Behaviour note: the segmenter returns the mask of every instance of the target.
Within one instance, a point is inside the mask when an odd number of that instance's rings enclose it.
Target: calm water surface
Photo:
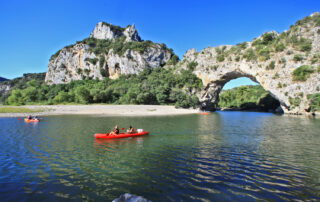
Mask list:
[[[111,117],[89,116],[58,116],[44,117],[40,123],[26,123],[16,118],[0,118],[0,201],[75,201],[91,200],[98,201],[110,201],[125,193],[132,193],[154,201],[221,201],[290,200],[320,200],[320,120],[302,117],[279,116],[267,113],[245,112],[218,112],[208,115],[196,115],[153,117]],[[137,128],[143,128],[151,132],[149,136],[105,141],[93,139],[93,134],[113,127],[116,123],[126,128],[131,124]]]

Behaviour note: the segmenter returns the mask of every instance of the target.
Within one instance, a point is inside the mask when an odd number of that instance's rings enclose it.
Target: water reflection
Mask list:
[[[194,200],[217,201],[234,200],[238,201],[255,200],[319,200],[320,180],[320,161],[319,157],[320,149],[320,120],[281,116],[266,113],[218,112],[206,116],[198,115],[156,117],[117,117],[69,116],[46,117],[43,121],[32,125],[9,118],[0,118],[0,135],[2,139],[0,143],[0,196],[8,200],[42,200],[111,200],[126,192],[134,193],[155,201],[187,201]],[[143,128],[151,132],[149,136],[132,138],[107,140],[95,140],[93,135],[114,127],[116,123],[122,128],[132,125],[136,128]]]

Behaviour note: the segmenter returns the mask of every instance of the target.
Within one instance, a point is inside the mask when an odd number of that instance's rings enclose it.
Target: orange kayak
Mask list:
[[[147,135],[150,133],[147,131],[142,131],[144,132],[128,133],[120,133],[117,135],[109,135],[109,133],[97,133],[94,135],[96,139],[97,138],[110,139],[122,138],[135,137],[140,136]]]
[[[211,114],[209,113],[211,112],[198,112],[198,114],[207,115]]]
[[[24,121],[27,122],[40,122],[40,119],[29,119],[25,118]]]

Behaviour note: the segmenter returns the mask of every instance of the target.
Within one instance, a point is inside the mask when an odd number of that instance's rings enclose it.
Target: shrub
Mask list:
[[[76,69],[77,74],[81,74],[82,73],[82,69],[81,68],[77,68],[77,71]]]
[[[265,68],[268,70],[276,68],[275,67],[275,61],[271,61],[270,64]]]
[[[59,51],[58,51],[50,57],[49,61],[53,60],[57,58],[61,51],[60,49]]]
[[[22,91],[18,89],[14,90],[13,90],[11,94],[8,98],[7,101],[9,105],[24,105],[25,103],[25,102],[22,95]]]
[[[299,54],[295,54],[297,55],[294,55],[293,60],[296,62],[301,61],[305,58],[301,55]]]
[[[243,43],[236,44],[236,46],[240,48],[240,51],[242,49],[246,49],[247,47],[247,42],[243,42]]]
[[[258,58],[257,57],[253,49],[252,48],[248,48],[250,49],[247,49],[244,55],[242,56],[248,60],[246,61],[254,61]]]
[[[102,55],[101,55],[99,60],[99,64],[100,68],[103,68],[103,66],[105,62],[105,57]]]
[[[286,48],[284,44],[282,43],[280,43],[276,45],[275,49],[277,52],[281,52]]]
[[[217,61],[219,62],[223,62],[225,58],[223,54],[220,54],[216,56]]]
[[[310,103],[310,111],[314,112],[315,111],[320,111],[320,93],[315,93],[317,94],[311,94],[307,95],[307,97]]]
[[[97,58],[86,58],[85,61],[87,61],[94,65],[96,65],[96,64],[98,60]]]
[[[89,69],[84,69],[84,73],[87,75],[89,75],[90,71]]]
[[[273,42],[277,37],[277,35],[275,33],[271,32],[269,33],[264,33],[262,36],[262,44],[267,45]]]
[[[198,64],[196,61],[194,61],[190,62],[187,66],[187,69],[191,71],[195,71],[194,70]]]
[[[310,74],[314,73],[315,69],[312,66],[304,65],[302,66],[301,66],[294,70],[292,74],[293,76],[293,80],[296,81],[306,81],[310,76]]]
[[[68,102],[70,97],[68,93],[63,91],[60,91],[57,96],[54,97],[53,102],[54,104],[65,103],[63,102]]]
[[[268,48],[264,48],[258,51],[258,55],[263,57],[265,59],[261,61],[268,60],[270,57],[270,49]]]
[[[167,63],[167,65],[176,65],[179,61],[179,57],[175,55],[173,55]]]
[[[294,106],[297,107],[300,105],[301,101],[300,97],[294,97],[296,98],[289,97],[289,103]]]

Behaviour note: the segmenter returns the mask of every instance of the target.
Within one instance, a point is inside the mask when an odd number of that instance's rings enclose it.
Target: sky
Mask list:
[[[199,51],[209,46],[214,47],[220,45],[233,45],[246,41],[250,41],[267,31],[275,30],[281,33],[288,28],[298,20],[320,10],[320,0],[270,0],[266,1],[258,0],[247,1],[243,0],[200,0],[196,1],[182,0],[164,0],[160,1],[144,0],[120,0],[75,0],[0,0],[0,76],[10,79],[22,76],[23,73],[46,72],[50,56],[65,46],[87,38],[98,22],[103,21],[124,27],[130,24],[135,24],[137,30],[142,39],[149,40],[159,43],[164,43],[170,48],[182,59],[185,52],[193,47]],[[225,89],[240,85],[252,84],[249,79],[240,79],[226,84]]]

